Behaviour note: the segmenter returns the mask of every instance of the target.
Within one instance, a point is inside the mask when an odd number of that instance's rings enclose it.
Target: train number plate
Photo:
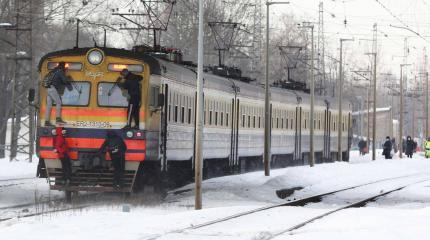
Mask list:
[[[112,125],[108,122],[89,121],[77,121],[77,122],[73,124],[76,127],[95,128],[112,128]]]

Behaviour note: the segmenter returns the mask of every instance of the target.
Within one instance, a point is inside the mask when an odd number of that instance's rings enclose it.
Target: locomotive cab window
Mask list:
[[[155,107],[159,106],[159,101],[158,103],[159,98],[160,88],[159,86],[152,86],[150,87],[149,100],[149,104],[150,106]]]
[[[91,86],[89,82],[83,82],[73,81],[72,84],[72,88],[68,89],[66,88],[63,93],[61,97],[62,101],[62,105],[67,106],[88,106],[89,102],[90,94],[90,90]]]
[[[97,102],[98,100],[98,105],[104,107],[127,107],[128,103],[127,98],[127,93],[120,88],[117,84],[109,82],[100,82],[98,85],[98,91],[97,96],[98,94]]]

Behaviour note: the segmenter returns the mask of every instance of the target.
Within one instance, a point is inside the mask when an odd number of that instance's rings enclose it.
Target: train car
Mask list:
[[[193,165],[196,94],[196,74],[194,66],[182,63],[177,51],[160,53],[146,52],[139,48],[131,50],[108,48],[76,48],[50,53],[44,56],[39,63],[40,80],[61,62],[65,62],[68,69],[66,73],[73,78],[73,89],[64,91],[63,97],[62,117],[67,122],[64,126],[68,133],[66,139],[69,146],[72,163],[72,177],[70,186],[63,186],[61,163],[53,149],[54,127],[44,126],[46,105],[46,90],[39,85],[39,111],[37,133],[37,152],[42,172],[48,178],[51,189],[62,190],[68,193],[72,191],[116,191],[131,192],[134,188],[147,184],[159,186],[177,186],[193,180]],[[262,168],[264,117],[264,86],[246,81],[237,77],[221,76],[211,69],[207,69],[204,78],[204,178],[250,171]],[[309,98],[307,93],[272,87],[271,118],[272,155],[271,166],[281,167],[307,164],[309,155]],[[317,163],[332,161],[337,151],[337,123],[342,124],[342,148],[344,160],[348,160],[351,131],[351,112],[348,103],[344,107],[343,116],[337,116],[337,104],[330,98],[317,98],[315,104],[315,148]],[[139,129],[122,129],[127,120],[127,99],[115,82],[123,68],[143,77],[141,85],[142,97]],[[100,154],[99,150],[105,139],[108,131],[114,131],[123,138],[127,146],[126,158],[125,185],[120,189],[113,188],[109,154]],[[55,108],[51,114],[51,120],[55,115]]]

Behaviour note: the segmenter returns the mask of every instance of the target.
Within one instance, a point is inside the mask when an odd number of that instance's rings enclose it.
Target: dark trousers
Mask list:
[[[124,173],[125,167],[125,153],[120,153],[118,154],[111,154],[112,162],[112,164],[114,168],[114,177],[113,182],[115,185],[117,184],[121,185]]]
[[[133,118],[136,126],[139,127],[139,117],[140,101],[140,97],[131,97],[129,103],[128,102],[127,117],[127,125],[130,126],[131,126],[131,122]]]
[[[64,180],[69,179],[70,181],[71,175],[71,164],[69,156],[66,153],[65,156],[62,158],[60,158],[63,172],[63,176]]]

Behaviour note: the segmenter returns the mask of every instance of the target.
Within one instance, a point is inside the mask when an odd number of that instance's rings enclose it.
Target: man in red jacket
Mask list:
[[[64,136],[66,134],[66,130],[63,129],[63,127],[56,127],[56,135],[54,139],[54,148],[55,146],[54,152],[56,152],[61,161],[63,173],[64,183],[65,186],[68,186],[70,182],[71,174],[71,164],[70,159],[68,155],[68,147],[65,139]]]

